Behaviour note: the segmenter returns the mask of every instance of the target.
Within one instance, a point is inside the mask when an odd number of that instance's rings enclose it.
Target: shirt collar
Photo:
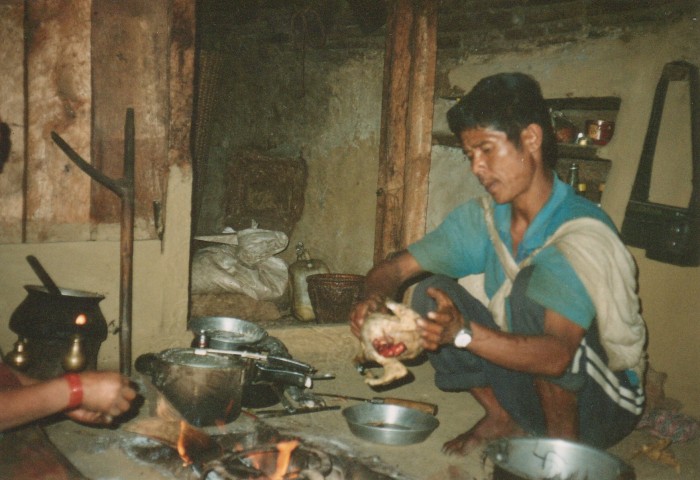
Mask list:
[[[566,184],[560,180],[555,173],[552,191],[549,198],[528,228],[519,247],[516,262],[528,256],[531,251],[540,246],[545,242],[549,233],[545,227],[549,222],[552,217],[569,192]],[[512,253],[512,240],[510,232],[511,216],[511,204],[494,204],[494,214],[495,224],[500,236]]]

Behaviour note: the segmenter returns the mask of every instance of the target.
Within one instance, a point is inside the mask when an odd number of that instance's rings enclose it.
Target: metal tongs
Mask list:
[[[314,380],[318,380],[335,379],[335,374],[326,374],[316,375],[318,370],[308,364],[289,358],[241,350],[229,350],[205,348],[195,348],[193,352],[197,355],[218,354],[231,355],[254,360],[261,363],[256,364],[258,371],[258,377],[255,381],[281,381],[289,385],[294,385],[305,388],[312,388]]]

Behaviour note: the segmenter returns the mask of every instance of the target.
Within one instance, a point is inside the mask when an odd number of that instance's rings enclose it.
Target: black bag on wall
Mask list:
[[[648,258],[662,262],[682,266],[700,266],[700,92],[700,86],[697,66],[683,61],[677,61],[666,64],[656,90],[649,123],[635,180],[621,230],[622,239],[628,245],[644,249]],[[692,192],[688,208],[683,208],[650,202],[649,197],[653,159],[669,81],[688,81],[690,96],[692,155]]]

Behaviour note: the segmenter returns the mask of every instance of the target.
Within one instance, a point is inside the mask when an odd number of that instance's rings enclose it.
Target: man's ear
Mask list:
[[[542,129],[540,125],[533,123],[531,123],[521,131],[520,139],[522,147],[529,152],[533,153],[541,148],[542,142]]]

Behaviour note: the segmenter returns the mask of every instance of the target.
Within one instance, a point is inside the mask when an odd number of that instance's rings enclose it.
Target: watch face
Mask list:
[[[463,348],[469,345],[472,339],[471,333],[467,329],[463,329],[458,332],[455,338],[454,343],[458,348]]]

